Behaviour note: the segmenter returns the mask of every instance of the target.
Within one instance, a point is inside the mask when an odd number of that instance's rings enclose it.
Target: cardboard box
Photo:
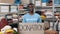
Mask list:
[[[46,30],[45,33],[48,34],[58,34],[57,31],[53,30]]]
[[[15,0],[0,0],[0,3],[9,3],[13,4]]]

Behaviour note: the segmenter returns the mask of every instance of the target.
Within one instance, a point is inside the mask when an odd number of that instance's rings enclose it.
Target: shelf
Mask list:
[[[52,9],[52,6],[35,6],[38,7],[48,7],[46,8],[51,7]]]
[[[8,14],[10,12],[0,12],[0,14]]]
[[[20,9],[18,10],[23,10],[23,11],[28,9]]]
[[[37,6],[34,8],[41,9],[52,9],[52,6]]]
[[[51,6],[41,6],[44,7],[53,7]]]
[[[14,24],[19,24],[19,22],[17,23],[9,23],[9,25]]]
[[[54,18],[46,18],[45,21],[51,21],[52,22],[58,20],[56,18],[52,19]]]
[[[56,5],[55,7],[58,7],[56,8],[60,7],[60,5]]]
[[[25,14],[25,12],[23,13],[17,13],[20,14]]]
[[[13,14],[19,13],[17,12],[9,12]]]
[[[18,14],[23,14],[27,13],[27,11],[19,11]]]
[[[0,5],[17,5],[17,4],[5,3],[0,3]]]
[[[0,3],[0,5],[11,5],[13,4],[7,3]]]

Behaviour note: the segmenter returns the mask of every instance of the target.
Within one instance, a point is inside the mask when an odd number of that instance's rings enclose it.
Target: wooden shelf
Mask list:
[[[28,9],[20,9],[18,10],[23,10],[23,11]]]
[[[36,8],[40,7],[44,7],[48,8],[48,7],[52,8],[52,6],[36,6]]]

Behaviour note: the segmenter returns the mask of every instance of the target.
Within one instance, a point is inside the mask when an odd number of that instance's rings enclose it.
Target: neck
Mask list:
[[[35,13],[31,12],[28,14],[32,15]]]

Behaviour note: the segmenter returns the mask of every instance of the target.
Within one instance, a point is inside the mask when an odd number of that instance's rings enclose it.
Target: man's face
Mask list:
[[[33,9],[33,5],[29,5],[29,9]]]
[[[30,12],[33,12],[33,8],[34,9],[32,5],[28,5],[30,6],[28,8]]]

